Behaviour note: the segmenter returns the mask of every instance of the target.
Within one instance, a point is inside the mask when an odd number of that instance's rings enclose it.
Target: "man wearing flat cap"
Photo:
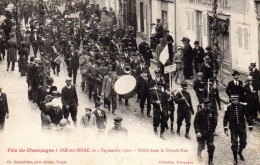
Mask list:
[[[247,121],[249,128],[250,131],[254,130],[253,129],[253,124],[248,111],[245,104],[240,103],[238,95],[231,95],[231,104],[228,105],[226,111],[224,115],[223,125],[225,134],[228,136],[228,128],[229,128],[231,135],[231,149],[233,153],[234,161],[234,165],[238,164],[237,156],[238,154],[240,158],[243,162],[245,159],[243,155],[242,152],[246,147],[247,143],[246,120]]]
[[[95,117],[96,121],[95,122],[96,128],[97,126],[98,133],[104,133],[104,132],[106,128],[107,123],[107,119],[106,112],[99,107],[103,104],[100,100],[98,100],[95,102],[95,106],[96,110],[93,113]]]
[[[214,143],[214,134],[217,124],[217,120],[216,113],[211,107],[211,101],[208,99],[204,99],[203,102],[205,107],[198,111],[197,112],[195,116],[194,123],[194,127],[197,138],[198,145],[197,156],[198,160],[201,162],[202,162],[202,158],[201,154],[205,147],[205,143],[207,144],[208,150],[208,165],[214,165],[213,162],[213,157],[215,148]]]
[[[109,130],[108,132],[108,136],[113,137],[127,137],[128,133],[127,129],[123,127],[122,126],[122,122],[123,118],[119,116],[115,116],[117,117],[114,117],[114,127]]]
[[[201,104],[202,104],[203,99],[202,98],[203,94],[202,96],[202,92],[204,87],[204,83],[202,81],[203,74],[204,73],[200,72],[198,73],[197,74],[197,78],[193,83],[193,89],[194,89],[200,105]]]
[[[164,132],[167,125],[168,109],[167,105],[168,101],[168,97],[167,93],[162,90],[163,89],[162,86],[164,84],[158,83],[157,82],[156,86],[151,89],[151,102],[153,105],[153,123],[154,131],[155,135],[159,135],[158,134],[157,128],[160,126],[161,127],[160,132],[160,137],[161,139],[166,140],[165,137]]]
[[[2,88],[0,84],[0,131],[4,129],[5,122],[6,121],[4,120],[9,118],[9,111],[7,98],[6,94],[2,92]]]
[[[85,112],[85,115],[82,116],[80,124],[85,128],[91,128],[95,126],[95,117],[92,113],[92,109],[87,107],[85,109],[86,114]]]
[[[238,71],[234,70],[232,75],[234,79],[235,80],[231,80],[228,84],[226,88],[226,93],[230,98],[231,96],[232,95],[238,95],[239,99],[239,101],[243,102],[245,101],[244,92],[243,83],[239,78],[240,73]]]
[[[74,123],[74,127],[75,126],[77,125],[77,108],[79,104],[78,103],[78,98],[76,90],[76,88],[71,84],[72,80],[69,76],[67,79],[66,77],[66,86],[62,88],[61,92],[62,96],[61,98],[63,106],[64,114],[64,119],[65,117],[68,121],[69,114],[71,114],[71,117]]]
[[[186,81],[185,81],[181,83],[182,90],[177,93],[175,99],[174,99],[177,105],[178,103],[177,114],[177,134],[180,135],[180,129],[183,121],[185,118],[186,128],[185,136],[187,139],[191,139],[191,137],[189,135],[190,128],[191,122],[191,115],[194,115],[194,112],[191,100],[191,96],[189,92],[187,90],[188,86]]]

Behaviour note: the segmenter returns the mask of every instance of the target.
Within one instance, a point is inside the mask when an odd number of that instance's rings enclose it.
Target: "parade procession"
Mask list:
[[[0,136],[9,131],[15,132],[19,126],[25,130],[38,129],[46,133],[56,132],[67,136],[79,129],[88,132],[98,140],[104,137],[115,138],[126,140],[133,135],[137,136],[146,134],[163,143],[174,144],[174,140],[194,145],[196,161],[192,164],[223,165],[230,164],[239,165],[260,165],[259,153],[260,155],[260,74],[257,61],[250,61],[247,65],[248,70],[242,73],[239,69],[231,69],[228,83],[224,84],[220,78],[224,64],[219,55],[220,50],[218,40],[220,33],[217,28],[211,28],[212,42],[202,48],[200,40],[191,40],[188,34],[177,38],[177,34],[170,33],[171,29],[164,25],[163,20],[159,18],[151,26],[150,37],[139,32],[135,24],[129,26],[119,18],[126,16],[118,14],[118,10],[111,7],[107,7],[94,0],[0,0]],[[210,23],[214,26],[214,15]],[[207,152],[203,152],[207,144]],[[119,6],[123,4],[120,0]]]

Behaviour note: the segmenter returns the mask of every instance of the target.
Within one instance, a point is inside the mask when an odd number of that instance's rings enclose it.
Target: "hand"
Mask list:
[[[197,138],[201,138],[202,136],[200,132],[199,132],[196,134]]]
[[[9,113],[6,114],[6,119],[10,118],[9,117]]]
[[[185,100],[185,97],[180,98],[183,100]]]
[[[250,126],[249,129],[251,131],[253,131],[253,126]]]
[[[69,105],[65,105],[65,108],[68,109],[69,109]]]
[[[226,135],[227,137],[228,135],[228,129],[226,128],[224,128],[224,132]]]

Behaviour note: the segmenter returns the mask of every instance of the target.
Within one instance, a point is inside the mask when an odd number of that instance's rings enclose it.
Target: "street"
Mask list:
[[[7,148],[11,148],[30,147],[35,148],[76,147],[91,146],[97,148],[99,145],[103,147],[107,146],[108,148],[117,146],[119,148],[123,147],[135,150],[146,151],[139,149],[146,148],[167,148],[176,149],[181,148],[186,149],[190,152],[185,153],[185,157],[173,157],[173,160],[181,160],[186,161],[192,159],[194,164],[199,164],[196,159],[196,152],[197,144],[193,124],[190,133],[192,139],[188,140],[184,137],[185,125],[181,127],[181,138],[175,134],[171,134],[169,130],[166,131],[166,141],[162,140],[154,135],[152,124],[152,118],[145,117],[141,117],[139,105],[136,101],[136,97],[130,99],[128,108],[123,103],[119,105],[117,114],[123,117],[123,126],[128,129],[128,138],[115,141],[106,137],[98,140],[94,133],[87,132],[79,126],[71,129],[73,133],[63,134],[58,134],[54,131],[42,130],[41,125],[40,112],[35,104],[31,102],[27,99],[27,90],[26,77],[21,77],[16,66],[15,71],[6,71],[6,62],[0,62],[0,83],[3,88],[3,92],[7,93],[10,112],[10,118],[6,120],[5,130],[0,135],[0,141],[4,141],[5,147],[1,147],[0,155],[7,152]],[[222,111],[219,112],[219,117],[217,129],[218,136],[214,139],[216,148],[214,158],[214,163],[221,165],[231,165],[233,161],[230,146],[230,138],[223,133],[223,116],[225,107],[222,103]],[[239,164],[246,165],[259,164],[260,160],[259,156],[260,139],[259,128],[259,124],[254,127],[254,132],[248,132],[248,144],[244,154],[246,158],[245,162]],[[89,101],[86,94],[80,90],[80,74],[78,74],[76,87],[79,99],[78,116],[77,114],[78,122],[85,111],[85,107],[89,107],[94,108],[93,101]],[[139,160],[153,164],[157,164],[157,156],[163,161],[164,156],[168,160],[170,155],[174,154],[170,152],[160,153],[160,156],[157,155],[151,159],[149,150],[149,156],[143,151],[141,157],[136,157],[137,155],[133,153],[126,159]],[[54,79],[54,83],[60,91],[65,84],[64,81],[67,73],[64,62],[61,66],[61,73],[59,77],[55,75],[51,75]],[[113,119],[114,115],[106,110],[108,117],[107,130],[113,126]],[[193,88],[188,87],[192,97],[193,107],[195,108],[198,103]],[[12,154],[6,154],[6,158],[1,156],[0,162],[8,160],[8,156],[12,157]],[[205,149],[203,153],[204,165],[207,161],[207,153]],[[180,86],[174,84],[173,89],[180,89]],[[152,73],[155,69],[154,63],[150,69]],[[98,145],[93,145],[93,141],[99,141]],[[126,161],[124,155],[122,159],[116,161]],[[34,157],[38,154],[32,154],[28,157]],[[176,132],[176,123],[174,123],[174,128]],[[80,158],[82,154],[76,154]],[[175,122],[176,120],[176,111],[175,113]],[[18,157],[23,156],[21,153]]]

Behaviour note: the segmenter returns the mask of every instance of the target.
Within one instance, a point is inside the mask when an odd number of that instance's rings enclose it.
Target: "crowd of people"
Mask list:
[[[158,18],[155,33],[151,39],[151,44],[147,44],[147,38],[142,36],[143,40],[138,46],[134,28],[130,26],[125,28],[117,22],[116,16],[112,9],[102,8],[97,5],[88,2],[66,1],[55,1],[55,3],[37,3],[31,2],[22,2],[20,16],[25,22],[25,28],[22,24],[16,25],[11,19],[17,20],[14,13],[1,13],[8,15],[1,26],[0,43],[0,60],[5,60],[5,50],[7,50],[7,72],[11,66],[11,71],[15,71],[15,62],[18,61],[19,71],[26,79],[28,86],[28,99],[37,104],[41,112],[42,127],[56,126],[63,127],[70,124],[69,115],[77,127],[77,115],[79,103],[76,89],[78,70],[81,76],[80,88],[88,95],[88,99],[95,104],[95,109],[92,113],[92,108],[86,106],[86,114],[79,120],[82,126],[88,128],[96,127],[99,133],[103,133],[106,129],[107,117],[106,113],[111,111],[116,116],[118,108],[117,103],[124,101],[125,106],[130,106],[128,98],[117,94],[114,88],[116,81],[125,75],[132,75],[136,80],[137,84],[134,91],[140,104],[140,113],[143,118],[146,104],[146,114],[148,118],[153,117],[153,126],[155,135],[158,135],[158,129],[160,125],[160,138],[165,140],[165,130],[170,129],[170,133],[174,133],[174,121],[175,107],[177,103],[177,135],[181,134],[180,130],[184,119],[186,124],[185,137],[190,140],[191,116],[195,114],[194,125],[198,143],[198,157],[201,161],[201,153],[205,146],[205,141],[208,146],[209,160],[209,165],[213,165],[214,145],[214,136],[217,136],[216,129],[218,122],[218,110],[222,110],[213,67],[219,66],[213,59],[211,46],[207,47],[205,53],[198,41],[194,41],[194,48],[189,44],[190,39],[186,37],[182,39],[183,47],[175,47],[173,38],[168,30],[164,30]],[[246,145],[245,116],[252,131],[253,122],[258,118],[260,72],[255,68],[256,64],[252,63],[250,67],[250,75],[245,86],[239,79],[239,73],[235,70],[233,74],[234,78],[228,85],[226,89],[227,94],[231,99],[224,116],[224,130],[227,135],[228,123],[231,134],[232,149],[234,156],[234,164],[237,164],[237,154],[244,161],[242,152]],[[181,77],[180,82],[182,89],[171,93],[169,75],[164,73],[164,66],[176,64],[176,70],[173,74],[176,84]],[[193,74],[193,64],[197,77],[193,85],[199,104],[196,112],[193,108],[192,97],[187,90],[188,85],[185,79],[189,79]],[[66,85],[59,91],[58,87],[53,85],[55,80],[50,75],[59,76],[63,60],[67,69]],[[127,130],[121,126],[122,117],[114,116],[115,127],[108,131],[110,135],[118,134],[127,135]],[[168,46],[169,58],[165,64],[160,63],[160,55],[166,45]],[[7,97],[0,90],[0,104],[5,109],[2,117],[9,114],[7,103],[3,102]],[[153,58],[157,60],[159,69],[155,70],[155,78],[152,78],[149,68]],[[65,10],[61,11],[57,8],[65,3]],[[0,126],[4,127],[4,119],[1,118]],[[107,111],[101,108],[102,103]],[[33,55],[29,55],[32,48]],[[240,147],[238,143],[238,136],[240,140]],[[20,57],[17,61],[17,52]]]

